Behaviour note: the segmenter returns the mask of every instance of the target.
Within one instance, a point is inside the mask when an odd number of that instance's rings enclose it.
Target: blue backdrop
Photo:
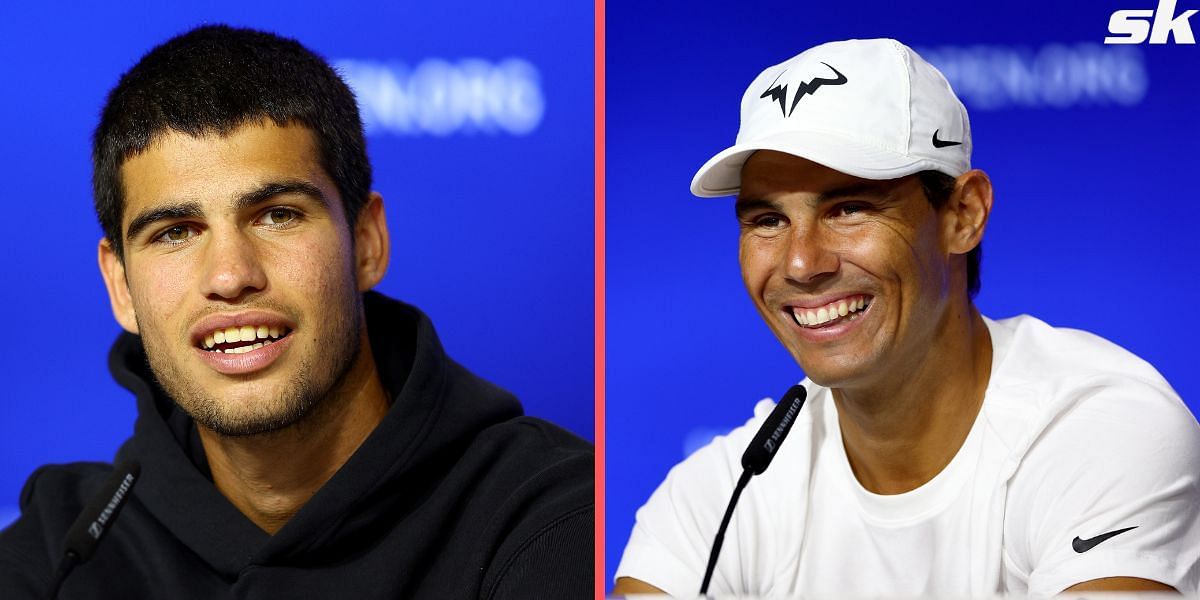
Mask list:
[[[133,397],[111,381],[104,362],[117,331],[94,259],[100,230],[91,207],[89,140],[107,90],[151,47],[198,24],[220,22],[272,30],[295,38],[339,65],[352,80],[370,127],[368,142],[378,189],[385,197],[393,243],[392,263],[380,290],[422,307],[432,318],[449,353],[467,367],[518,394],[529,413],[552,419],[590,440],[593,436],[593,57],[593,24],[591,3],[530,0],[507,2],[391,2],[359,8],[309,0],[271,3],[201,2],[164,7],[155,2],[43,5],[8,3],[0,11],[0,55],[5,66],[0,111],[4,116],[4,233],[0,238],[0,278],[5,284],[0,313],[6,314],[9,342],[0,349],[0,363],[5,382],[0,409],[0,524],[12,519],[22,481],[40,463],[108,459],[133,428]]]
[[[760,70],[821,42],[857,37],[894,37],[916,48],[944,71],[970,110],[975,146],[973,165],[990,173],[997,193],[986,238],[979,306],[995,319],[1029,312],[1054,325],[1085,328],[1120,344],[1153,363],[1196,410],[1200,390],[1192,341],[1199,328],[1175,304],[1197,297],[1196,177],[1200,114],[1196,112],[1200,51],[1195,45],[1103,46],[1110,14],[1117,9],[1155,9],[1156,0],[1065,2],[721,2],[714,0],[647,3],[611,0],[607,4],[607,549],[608,586],[632,525],[635,510],[686,452],[749,418],[756,400],[777,396],[804,376],[757,316],[741,284],[736,256],[737,230],[730,199],[693,199],[687,188],[695,169],[735,139],[741,93]],[[1200,7],[1194,0],[1180,0],[1179,11]]]

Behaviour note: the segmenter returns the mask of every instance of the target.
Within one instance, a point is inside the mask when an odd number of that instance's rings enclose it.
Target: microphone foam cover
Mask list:
[[[128,498],[133,485],[140,474],[140,465],[135,461],[127,461],[117,465],[100,490],[83,509],[67,533],[65,540],[65,551],[77,555],[79,563],[83,563],[91,557],[100,539],[115,520]]]
[[[763,473],[767,468],[776,452],[791,428],[806,399],[806,389],[798,384],[791,387],[767,418],[742,456],[741,463],[744,469],[750,470],[756,475]]]

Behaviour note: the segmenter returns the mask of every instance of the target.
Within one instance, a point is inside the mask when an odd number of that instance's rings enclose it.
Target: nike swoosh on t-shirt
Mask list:
[[[1084,553],[1101,543],[1115,536],[1138,527],[1136,526],[1126,528],[1112,531],[1084,540],[1076,536],[1072,543],[1072,547],[1076,553]]]

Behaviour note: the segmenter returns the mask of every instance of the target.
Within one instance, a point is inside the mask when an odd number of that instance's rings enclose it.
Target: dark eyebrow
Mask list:
[[[818,205],[847,197],[886,197],[891,191],[892,187],[889,180],[884,180],[875,182],[861,182],[855,183],[821,193],[817,198],[816,202]]]
[[[307,196],[317,201],[327,209],[329,208],[329,202],[319,188],[311,183],[301,180],[286,180],[267,183],[255,189],[240,195],[234,203],[235,209],[239,211],[256,205],[266,201],[273,197],[288,194],[299,194]]]
[[[126,234],[126,240],[131,241],[146,228],[158,221],[173,219],[190,218],[197,218],[202,216],[203,212],[198,202],[185,202],[174,204],[147,209],[134,218],[129,227]]]
[[[735,213],[738,218],[742,218],[748,213],[760,210],[781,211],[780,206],[776,202],[764,199],[743,197],[739,196],[736,200],[735,205]]]
[[[287,194],[301,194],[316,200],[328,209],[329,204],[323,193],[313,184],[300,180],[287,180],[283,181],[270,182],[238,196],[234,203],[234,208],[239,211],[262,203],[276,196]],[[126,234],[126,239],[132,241],[137,235],[156,222],[165,220],[202,217],[204,213],[199,203],[191,201],[151,208],[144,211],[133,219]]]
[[[858,182],[845,186],[826,191],[818,195],[815,201],[816,206],[849,197],[870,197],[881,198],[889,195],[892,188],[887,180],[876,182]],[[738,196],[735,205],[735,213],[739,218],[749,212],[760,210],[782,211],[782,207],[777,202],[761,198]]]

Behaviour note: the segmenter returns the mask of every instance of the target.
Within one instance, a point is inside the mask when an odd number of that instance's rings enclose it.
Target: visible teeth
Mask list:
[[[205,336],[203,343],[204,348],[212,349],[219,344],[243,342],[253,342],[261,340],[259,344],[225,350],[216,349],[215,351],[230,353],[242,353],[258,348],[287,334],[287,330],[277,326],[261,325],[257,326],[245,325],[237,327],[231,327],[215,331]]]
[[[252,346],[251,345],[251,350],[256,350],[261,348],[265,345],[262,343],[257,343]]]
[[[858,316],[857,312],[863,310],[867,305],[866,297],[858,296],[813,309],[802,309],[798,307],[792,307],[793,317],[799,325],[811,327],[821,325],[845,317],[852,320]]]

